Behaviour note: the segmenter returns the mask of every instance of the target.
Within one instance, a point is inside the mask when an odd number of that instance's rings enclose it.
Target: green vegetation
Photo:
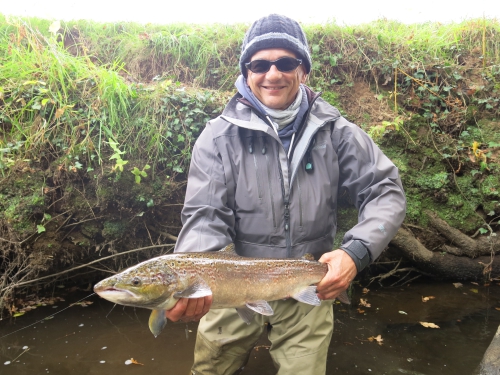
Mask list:
[[[59,267],[71,264],[80,248],[113,246],[118,243],[125,248],[164,241],[179,229],[179,208],[193,144],[208,120],[220,114],[234,90],[241,41],[248,25],[143,25],[131,23],[106,24],[83,21],[58,24],[48,20],[8,18],[0,15],[0,239],[10,245],[0,255],[1,259],[12,259],[8,268],[0,268],[0,285],[17,281],[9,275],[24,269],[47,271],[53,265],[46,262],[45,252],[67,251],[55,257]],[[500,211],[499,187],[500,121],[500,22],[483,19],[448,25],[431,23],[411,25],[385,20],[357,26],[321,25],[304,25],[312,53],[313,67],[308,84],[317,91],[323,91],[323,98],[339,108],[347,118],[363,127],[400,169],[408,199],[407,222],[422,226],[427,224],[426,211],[433,211],[453,226],[468,234],[478,232],[483,234],[498,230]],[[32,246],[32,260],[38,262],[34,269],[22,256],[21,247]],[[342,221],[348,222],[349,210],[342,210]]]

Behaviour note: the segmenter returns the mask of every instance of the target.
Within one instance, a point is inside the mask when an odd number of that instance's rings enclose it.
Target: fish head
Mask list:
[[[180,278],[173,268],[165,267],[160,267],[152,260],[139,264],[113,276],[107,278],[101,281],[94,286],[94,291],[101,297],[110,301],[121,305],[154,309],[160,308],[167,310],[173,307],[179,298],[174,295],[179,288]]]

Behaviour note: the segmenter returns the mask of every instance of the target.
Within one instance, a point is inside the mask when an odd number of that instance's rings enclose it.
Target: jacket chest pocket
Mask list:
[[[242,159],[243,165],[240,165],[235,198],[238,237],[242,240],[255,241],[254,237],[260,237],[265,234],[275,233],[279,224],[278,215],[278,206],[281,200],[281,193],[279,175],[274,147],[269,141],[266,142],[265,137],[254,137],[252,141],[249,136],[245,142],[247,146]],[[249,236],[254,239],[242,238]]]

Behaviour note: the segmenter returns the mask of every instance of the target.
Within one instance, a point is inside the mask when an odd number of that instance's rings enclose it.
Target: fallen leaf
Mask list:
[[[135,364],[136,365],[143,365],[143,364],[136,361],[135,359],[131,358],[130,359],[125,361],[125,365]]]
[[[357,309],[358,313],[363,314],[365,313],[365,310],[363,310],[360,308]]]
[[[64,113],[66,108],[64,107],[60,108],[59,107],[56,111],[55,115],[55,119],[59,119]]]
[[[434,296],[430,296],[426,297],[422,297],[422,302],[426,302],[432,299],[436,299],[435,298]]]
[[[471,284],[479,286],[477,285],[480,285],[476,282],[471,282]]]
[[[470,291],[474,293],[478,293],[478,289],[470,289]]]
[[[399,314],[405,315],[409,315],[404,311],[399,311]]]
[[[423,322],[419,322],[421,325],[427,328],[440,328],[439,326],[433,323]]]
[[[360,304],[362,306],[367,307],[369,307],[367,308],[371,307],[371,304],[368,303],[366,299],[362,299],[361,297],[359,305]]]
[[[377,335],[379,336],[374,337],[376,336],[369,337],[368,340],[371,342],[375,341],[380,345],[382,345],[383,341],[382,337],[380,336],[382,335]]]
[[[459,288],[463,286],[463,284],[461,283],[454,283],[452,284],[456,287],[454,288]]]
[[[496,310],[500,311],[500,307],[495,307]]]
[[[367,294],[370,290],[367,288],[363,288],[362,291],[363,294]]]

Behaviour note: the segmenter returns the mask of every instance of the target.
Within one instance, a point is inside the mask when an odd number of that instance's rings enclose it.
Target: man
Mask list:
[[[321,306],[311,306],[291,299],[269,302],[275,313],[268,317],[256,314],[248,326],[233,309],[209,310],[212,298],[182,299],[167,314],[168,319],[188,321],[200,320],[192,374],[236,375],[243,368],[255,343],[268,323],[271,345],[270,352],[279,374],[324,374],[326,370],[326,356],[333,329],[332,300],[347,288],[358,272],[378,257],[403,222],[406,202],[397,169],[362,130],[342,117],[339,112],[304,85],[312,65],[305,34],[298,23],[284,16],[273,14],[256,21],[248,30],[243,43],[240,61],[241,76],[235,81],[238,92],[227,105],[222,115],[209,122],[194,146],[182,218],[183,225],[175,250],[181,252],[216,251],[233,242],[237,253],[243,256],[282,258],[298,258],[309,252],[328,265],[329,272],[317,286],[317,293],[322,302]],[[359,211],[359,223],[345,234],[341,248],[332,252],[336,223],[337,197],[346,193]]]

